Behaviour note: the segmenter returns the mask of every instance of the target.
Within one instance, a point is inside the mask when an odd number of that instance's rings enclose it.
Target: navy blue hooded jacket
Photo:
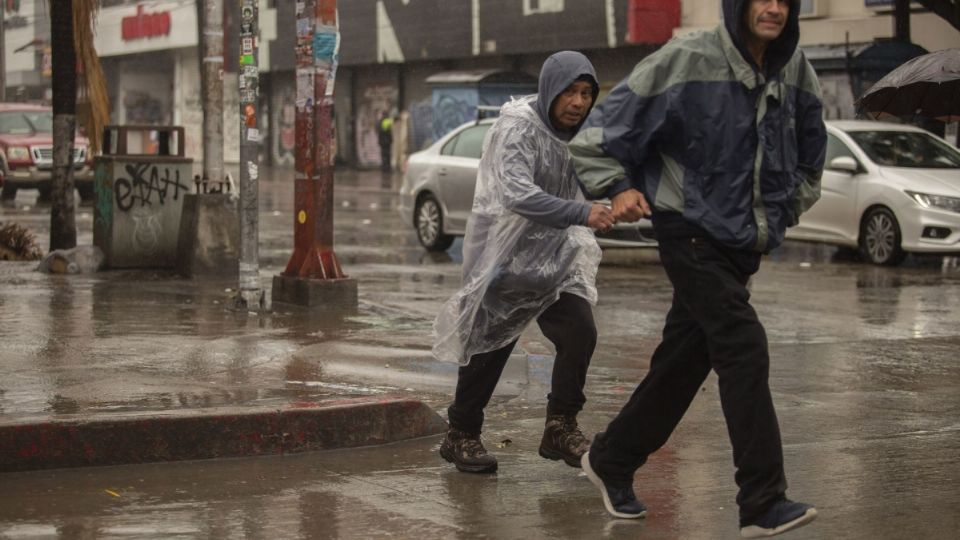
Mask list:
[[[611,197],[631,187],[640,190],[654,209],[653,221],[658,233],[666,235],[695,226],[728,247],[766,252],[782,243],[786,227],[796,224],[799,216],[819,198],[826,142],[820,90],[815,72],[797,47],[799,0],[790,0],[789,18],[781,35],[767,46],[764,67],[757,66],[745,48],[743,18],[749,0],[723,0],[724,23],[714,29],[675,38],[646,58],[594,110],[570,146],[580,180],[591,195]]]

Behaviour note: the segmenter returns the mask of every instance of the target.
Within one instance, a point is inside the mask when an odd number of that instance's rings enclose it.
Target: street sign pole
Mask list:
[[[250,309],[264,308],[264,295],[260,283],[258,252],[259,230],[258,212],[259,166],[259,150],[261,138],[258,121],[259,72],[258,53],[259,14],[257,0],[241,0],[240,42],[238,84],[239,88],[240,140],[239,150],[240,154],[239,235],[238,295],[235,302],[236,307]]]

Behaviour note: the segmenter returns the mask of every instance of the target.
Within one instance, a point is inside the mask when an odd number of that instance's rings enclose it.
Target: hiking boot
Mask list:
[[[579,428],[575,416],[569,415],[548,415],[539,451],[542,457],[553,460],[562,460],[571,467],[581,467],[580,459],[589,448],[590,444]]]
[[[498,463],[495,457],[488,454],[478,435],[472,435],[456,429],[450,428],[442,442],[439,451],[440,455],[447,461],[454,464],[459,471],[475,473],[490,473],[497,471]]]
[[[764,514],[749,523],[741,524],[741,538],[760,538],[774,536],[802,526],[814,520],[817,514],[816,509],[810,505],[791,501],[787,499],[782,499],[773,504]]]
[[[592,467],[590,463],[589,452],[585,452],[581,459],[581,466],[589,480],[599,489],[606,509],[613,517],[632,519],[646,517],[647,508],[636,497],[632,487],[618,488],[611,487],[602,480]]]

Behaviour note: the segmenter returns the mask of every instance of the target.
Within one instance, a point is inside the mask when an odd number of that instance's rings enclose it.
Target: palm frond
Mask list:
[[[103,129],[109,122],[110,109],[105,77],[94,44],[94,32],[95,22],[100,6],[99,0],[72,0],[74,38],[79,70],[78,77],[79,100],[78,107],[78,123],[84,127],[91,144],[91,153],[100,150]]]

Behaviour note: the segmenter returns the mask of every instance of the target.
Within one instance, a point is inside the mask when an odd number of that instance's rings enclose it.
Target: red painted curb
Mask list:
[[[207,411],[159,416],[0,425],[0,472],[6,472],[56,468],[270,455],[380,444],[441,433],[447,428],[444,420],[422,402],[405,399],[346,400],[330,404],[296,404],[281,410],[231,410],[227,413],[211,413]]]

